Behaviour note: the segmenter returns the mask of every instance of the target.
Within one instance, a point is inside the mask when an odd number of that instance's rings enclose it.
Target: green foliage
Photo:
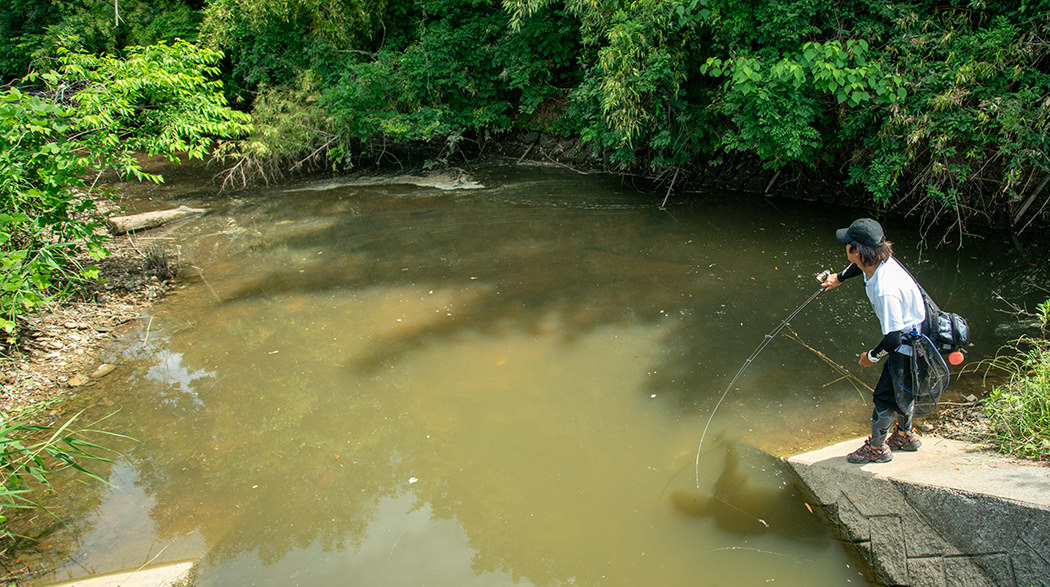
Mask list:
[[[710,57],[700,68],[700,74],[726,78],[721,101],[716,103],[719,110],[732,124],[720,143],[725,149],[754,152],[770,167],[777,168],[792,162],[814,164],[824,144],[821,130],[829,125],[825,104],[834,103],[841,109],[866,109],[902,100],[906,94],[899,76],[885,73],[879,63],[871,60],[868,41],[851,39],[843,43],[837,40],[821,43],[807,42],[796,51],[784,54],[771,62],[759,57],[742,57],[732,60]]]
[[[394,27],[394,36],[373,54],[357,50],[342,51],[336,59],[329,53],[312,51],[316,43],[290,43],[285,62],[307,64],[295,76],[295,83],[266,86],[276,80],[267,74],[250,79],[260,88],[253,110],[257,131],[235,149],[241,157],[234,175],[240,177],[266,177],[274,175],[277,165],[300,166],[320,155],[333,167],[350,164],[355,143],[379,151],[390,142],[435,142],[451,153],[466,134],[483,137],[522,126],[543,125],[535,116],[543,103],[564,95],[562,72],[569,70],[576,56],[575,23],[561,11],[525,21],[516,33],[509,30],[507,13],[493,3],[468,0],[412,0],[387,3],[385,16],[409,16],[416,19],[414,27]],[[232,21],[225,30],[234,31],[250,26],[269,31],[296,15],[292,11],[270,14],[260,21]],[[339,40],[343,43],[367,43],[366,35]]]
[[[290,88],[271,88],[260,93],[253,106],[253,132],[243,140],[226,142],[218,148],[218,155],[238,162],[224,172],[224,186],[228,187],[262,183],[283,175],[285,170],[307,170],[349,164],[352,151],[352,136],[342,130],[318,104],[319,91],[314,75],[302,75],[297,86]]]
[[[373,59],[354,63],[325,96],[325,104],[350,131],[365,141],[382,136],[397,140],[427,140],[457,136],[467,132],[490,133],[511,129],[519,117],[527,119],[546,98],[561,93],[550,85],[551,72],[565,66],[573,57],[572,30],[563,14],[529,21],[515,34],[508,32],[508,14],[493,5],[461,0],[430,0],[419,3],[426,16],[420,23],[417,37],[400,50],[380,50]]]
[[[1050,327],[1050,300],[1046,300],[1036,308],[1036,313],[1037,323],[1039,327],[1045,334]]]
[[[90,219],[79,220],[86,211],[84,201],[70,192],[68,186],[81,183],[88,164],[66,137],[66,132],[74,132],[71,109],[10,89],[0,96],[0,163],[5,171],[0,178],[0,289],[0,326],[10,334],[15,330],[17,315],[33,309],[46,300],[55,280],[66,282],[90,275],[90,269],[79,266],[75,259],[83,246],[76,241],[83,241],[96,257],[101,256],[101,241],[93,236],[95,225]]]
[[[220,55],[181,41],[171,45],[127,49],[127,59],[71,53],[59,50],[58,69],[32,74],[26,80],[44,83],[42,96],[9,88],[0,95],[0,164],[4,169],[0,183],[0,327],[13,334],[18,315],[31,310],[66,287],[96,276],[95,268],[82,266],[78,259],[85,253],[97,259],[105,255],[105,238],[92,211],[94,205],[86,195],[95,177],[109,169],[123,176],[160,182],[162,178],[143,172],[135,154],[163,155],[175,162],[181,154],[201,159],[209,150],[215,137],[232,137],[249,131],[248,116],[227,107],[220,83],[212,79]]]
[[[48,25],[60,20],[60,6],[46,0],[7,0],[4,11],[0,11],[0,80],[9,80],[19,78],[28,72],[32,52],[31,47],[42,43],[42,34]]]
[[[370,48],[376,35],[382,36],[382,26],[378,21],[386,9],[386,0],[213,0],[205,9],[200,35],[206,46],[227,53],[231,69],[228,76],[228,95],[237,103],[251,103],[255,92],[271,87],[292,86],[304,72],[311,69],[326,70],[333,64],[341,62],[344,53]]]
[[[197,0],[122,0],[116,4],[110,0],[77,0],[72,2],[53,0],[9,0],[8,8],[0,18],[0,41],[4,50],[0,52],[0,79],[13,80],[28,74],[31,59],[52,57],[59,47],[94,54],[105,53],[118,54],[126,45],[150,45],[162,42],[171,42],[179,38],[191,41],[195,39],[201,16]]]
[[[1047,459],[1050,454],[1050,341],[1042,338],[1027,338],[1016,341],[1012,346],[1002,350],[993,362],[993,366],[1007,372],[1010,377],[1007,383],[994,387],[984,402],[984,410],[991,423],[993,444],[1003,452],[1017,456],[1034,459]],[[1041,309],[1044,328],[1050,305],[1044,304]]]
[[[392,142],[427,142],[447,148],[513,130],[537,130],[575,135],[611,164],[647,168],[654,176],[697,163],[717,163],[732,154],[770,169],[819,167],[865,189],[878,206],[904,206],[962,227],[968,216],[981,215],[1024,228],[1041,208],[1040,187],[1050,175],[1050,66],[1048,0],[986,0],[955,6],[932,2],[874,3],[804,0],[568,0],[386,0],[211,0],[164,0],[147,16],[145,0],[122,2],[125,23],[114,29],[111,8],[102,0],[13,0],[18,8],[0,20],[13,51],[4,63],[24,63],[27,55],[53,55],[57,46],[83,47],[87,53],[114,51],[130,39],[192,37],[202,17],[200,37],[227,56],[223,64],[226,92],[240,106],[253,109],[268,129],[236,149],[259,169],[349,162],[352,151],[381,153]],[[302,129],[290,122],[298,115],[306,121]]]
[[[683,0],[674,2],[639,1],[602,3],[570,2],[567,6],[582,21],[582,38],[595,49],[595,57],[574,96],[585,112],[587,103],[601,115],[583,112],[575,118],[588,122],[581,130],[584,140],[631,151],[620,159],[631,163],[633,151],[649,152],[654,166],[682,164],[699,155],[715,159],[728,150],[752,153],[771,168],[791,163],[811,164],[828,157],[827,130],[835,125],[842,109],[867,110],[873,105],[894,103],[904,94],[900,78],[877,61],[865,39],[806,41],[805,36],[821,32],[813,22],[826,5],[816,1],[760,2],[748,7],[716,0]],[[550,2],[512,2],[510,9],[515,21],[549,8]]]
[[[1048,18],[1044,13],[1035,21],[1015,21],[981,13],[946,13],[919,23],[903,22],[884,52],[883,60],[895,64],[910,92],[906,101],[886,113],[876,130],[862,141],[870,154],[866,162],[851,169],[852,177],[871,191],[876,201],[887,203],[900,195],[899,180],[906,180],[904,191],[943,207],[952,218],[969,213],[1008,215],[1018,201],[1050,172],[1050,101],[1050,74],[1045,66],[1048,53],[1045,37]]]
[[[386,5],[385,0],[216,0],[208,4],[204,29],[206,35],[211,41],[225,46],[239,27],[256,32],[263,31],[280,21],[296,24],[299,37],[328,39],[334,47],[350,47],[355,45],[361,36],[369,36],[376,17],[384,12]]]
[[[30,80],[40,79],[55,93],[71,86],[75,92],[75,115],[72,127],[78,147],[95,157],[92,163],[97,170],[113,167],[123,176],[131,175],[139,179],[160,180],[142,172],[133,155],[141,151],[149,155],[162,155],[176,162],[180,153],[199,160],[209,153],[215,137],[235,136],[248,132],[250,117],[230,109],[223,94],[217,63],[222,54],[182,41],[170,45],[162,44],[145,47],[127,47],[125,59],[60,51],[61,65],[57,71],[30,75]]]
[[[849,170],[850,181],[867,189],[876,203],[891,206],[904,199],[929,218],[944,218],[961,228],[967,215],[980,214],[1023,224],[1024,200],[1037,196],[1041,182],[1050,175],[1050,129],[1049,14],[1032,3],[980,2],[963,9],[931,4],[827,3],[810,0],[768,0],[743,4],[721,0],[569,2],[565,5],[579,20],[586,51],[581,58],[582,80],[574,92],[573,116],[582,137],[602,148],[630,149],[620,160],[629,162],[642,153],[655,165],[676,165],[696,159],[715,160],[732,151],[747,153],[768,168],[834,166]],[[513,22],[552,9],[551,0],[509,1]]]
[[[21,412],[0,414],[0,537],[10,538],[14,537],[7,524],[9,518],[2,512],[6,509],[35,509],[39,507],[31,498],[34,493],[53,490],[50,481],[58,472],[72,470],[90,479],[103,483],[107,482],[86,468],[91,462],[112,464],[111,451],[90,439],[101,435],[113,438],[128,438],[122,435],[98,430],[92,427],[80,428],[73,426],[81,414],[76,414],[57,427],[33,423],[48,405],[43,404]]]
[[[995,369],[1008,375],[1007,383],[993,387],[989,394],[983,401],[983,409],[990,423],[990,441],[1002,452],[1025,458],[1047,460],[1050,456],[1050,341],[1046,338],[1050,330],[1050,300],[1046,300],[1037,306],[1034,313],[1020,312],[1023,317],[1035,317],[1035,325],[1040,329],[1041,337],[1023,337],[1000,349],[994,358],[986,362],[990,370]]]

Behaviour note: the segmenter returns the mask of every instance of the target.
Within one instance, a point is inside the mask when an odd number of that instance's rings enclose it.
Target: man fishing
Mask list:
[[[883,337],[876,346],[860,355],[859,364],[863,367],[871,367],[886,358],[880,378],[874,390],[871,435],[862,447],[847,456],[850,463],[883,463],[892,460],[894,450],[916,451],[922,444],[912,427],[914,401],[907,392],[899,394],[894,389],[911,380],[910,346],[902,343],[903,336],[921,327],[926,315],[924,300],[916,282],[893,256],[892,242],[886,240],[882,226],[871,218],[862,218],[855,221],[847,228],[837,230],[835,237],[846,245],[846,255],[850,263],[843,271],[828,276],[821,284],[826,289],[833,289],[847,279],[863,274],[866,292],[880,323]],[[889,434],[896,415],[896,432]]]

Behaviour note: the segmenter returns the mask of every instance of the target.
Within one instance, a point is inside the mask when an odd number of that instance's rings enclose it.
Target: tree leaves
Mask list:
[[[127,48],[127,59],[59,51],[57,69],[29,74],[25,82],[43,82],[42,91],[30,95],[12,87],[0,94],[0,163],[5,171],[0,177],[0,249],[0,328],[13,333],[19,315],[37,306],[55,292],[56,283],[72,284],[94,275],[93,269],[80,266],[75,257],[86,250],[96,257],[103,252],[98,220],[87,213],[83,194],[91,190],[85,179],[111,169],[123,177],[160,182],[163,178],[144,172],[134,155],[139,152],[162,155],[176,162],[181,154],[199,158],[209,154],[215,138],[239,136],[250,130],[250,116],[228,108],[220,83],[214,79],[221,54],[181,41],[172,44]]]

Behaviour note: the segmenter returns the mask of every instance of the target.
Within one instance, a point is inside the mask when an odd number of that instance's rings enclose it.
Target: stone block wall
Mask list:
[[[995,586],[1017,587],[1050,586],[1050,510],[1041,506],[948,488],[899,481],[871,474],[858,467],[846,473],[839,467],[820,467],[821,463],[797,463],[789,460],[789,464],[803,485],[838,527],[842,538],[854,544],[871,565],[878,579],[888,585],[909,585],[919,587],[962,587]]]

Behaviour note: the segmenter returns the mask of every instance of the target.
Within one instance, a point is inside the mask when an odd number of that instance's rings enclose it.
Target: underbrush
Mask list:
[[[1050,299],[1038,307],[1037,316],[1044,337],[1023,337],[1003,349],[990,363],[990,367],[1005,372],[1010,376],[1006,383],[993,387],[984,403],[984,411],[989,420],[991,431],[989,442],[1003,453],[1036,460],[1050,460],[1050,341],[1045,337],[1050,321]]]

